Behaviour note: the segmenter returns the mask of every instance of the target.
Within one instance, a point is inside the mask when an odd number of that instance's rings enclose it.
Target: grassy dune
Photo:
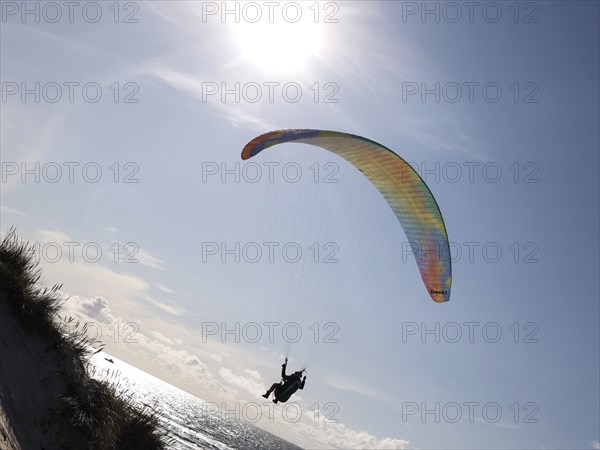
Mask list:
[[[84,449],[97,450],[120,449],[166,449],[171,441],[165,430],[161,428],[158,417],[152,406],[139,407],[132,402],[126,392],[120,390],[117,382],[98,381],[89,376],[89,357],[102,349],[101,343],[89,339],[86,333],[87,327],[60,315],[59,285],[49,288],[40,287],[40,271],[33,259],[33,247],[17,237],[15,230],[11,229],[0,243],[0,449]]]

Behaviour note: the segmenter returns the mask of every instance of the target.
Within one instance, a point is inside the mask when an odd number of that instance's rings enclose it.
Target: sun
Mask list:
[[[312,21],[308,20],[293,23],[287,22],[264,22],[235,24],[235,36],[240,49],[242,59],[246,60],[269,73],[288,73],[306,69],[311,58],[318,56],[321,49],[321,27]]]

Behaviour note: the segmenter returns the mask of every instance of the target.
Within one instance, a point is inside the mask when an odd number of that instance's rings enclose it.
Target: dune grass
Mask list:
[[[160,420],[155,408],[151,405],[137,406],[130,395],[119,388],[118,381],[100,381],[91,377],[88,370],[89,357],[103,349],[102,343],[87,336],[87,327],[71,318],[61,317],[60,312],[62,300],[59,294],[60,285],[55,285],[51,288],[40,287],[41,272],[34,257],[34,247],[19,238],[12,227],[0,242],[0,290],[3,294],[20,327],[48,342],[48,351],[55,352],[60,361],[67,387],[66,393],[54,403],[53,417],[71,424],[85,434],[90,450],[131,449],[165,449],[173,442],[167,431],[160,426]]]

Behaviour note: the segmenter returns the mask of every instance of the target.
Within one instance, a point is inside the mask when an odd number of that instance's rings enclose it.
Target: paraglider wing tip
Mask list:
[[[449,301],[450,299],[450,291],[447,289],[430,289],[429,293],[430,293],[431,298],[437,303],[444,303]]]
[[[246,160],[250,158],[251,157],[250,152],[251,146],[249,142],[243,149],[241,153],[241,158],[242,160]]]

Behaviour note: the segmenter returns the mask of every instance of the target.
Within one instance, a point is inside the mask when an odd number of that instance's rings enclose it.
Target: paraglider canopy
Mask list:
[[[383,196],[401,224],[409,242],[425,286],[431,298],[438,303],[449,301],[452,280],[450,255],[448,237],[444,221],[437,203],[428,187],[416,171],[402,158],[386,147],[372,140],[359,136],[340,132],[310,129],[288,129],[268,132],[255,138],[244,147],[241,155],[243,160],[251,158],[268,148],[283,143],[303,143],[323,148],[345,159],[365,175]]]

